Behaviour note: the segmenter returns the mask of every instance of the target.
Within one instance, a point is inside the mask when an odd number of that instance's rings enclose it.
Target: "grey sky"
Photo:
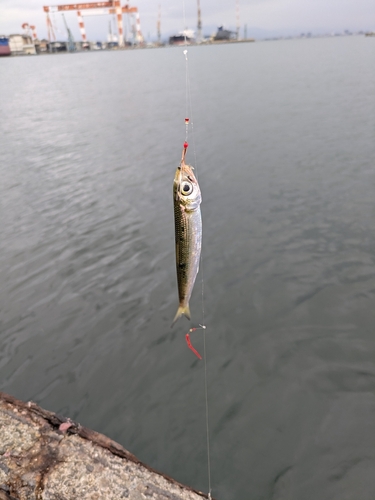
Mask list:
[[[242,28],[247,23],[249,37],[253,28],[260,28],[265,30],[289,32],[310,31],[341,31],[345,29],[356,30],[375,30],[375,0],[240,0],[240,23]],[[185,3],[186,23],[189,28],[196,29],[197,19],[197,0],[133,0],[130,4],[138,7],[140,15],[142,31],[145,37],[156,38],[156,28],[158,5],[161,4],[161,32],[165,34],[183,29],[183,2]],[[25,22],[36,25],[39,38],[46,37],[47,33],[44,13],[42,7],[46,4],[55,5],[63,1],[51,0],[0,0],[0,34],[21,33],[21,24]],[[204,34],[209,35],[219,24],[234,29],[236,24],[235,0],[201,0],[202,21]],[[85,17],[88,39],[105,39],[108,31],[109,16],[103,17]],[[76,39],[80,39],[76,13],[70,12],[65,16]],[[61,19],[61,14],[55,14],[55,22],[59,30],[56,37],[62,40],[66,38]]]

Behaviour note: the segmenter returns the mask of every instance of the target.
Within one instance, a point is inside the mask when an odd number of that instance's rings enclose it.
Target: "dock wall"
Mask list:
[[[33,402],[24,403],[7,394],[0,392],[0,500],[119,500],[123,499],[136,500],[201,500],[209,497],[205,494],[185,486],[144,464],[120,445],[103,435],[41,408]]]

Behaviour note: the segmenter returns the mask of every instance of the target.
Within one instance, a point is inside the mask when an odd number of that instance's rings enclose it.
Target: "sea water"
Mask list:
[[[204,366],[185,345],[184,333],[204,320],[207,330],[207,372],[213,497],[223,500],[373,500],[375,488],[375,88],[374,39],[354,36],[191,47],[188,53],[192,110],[187,161],[196,167],[202,192],[203,259],[191,301],[192,323],[183,319],[170,328],[178,303],[175,271],[172,184],[185,136],[186,94],[183,48],[64,54],[0,60],[0,389],[69,417],[116,440],[147,464],[197,489],[208,491],[205,424]],[[191,334],[192,344],[202,353],[202,330]]]

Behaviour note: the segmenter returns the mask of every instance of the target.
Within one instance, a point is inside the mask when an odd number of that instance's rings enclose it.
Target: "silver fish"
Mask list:
[[[202,200],[199,185],[193,171],[193,167],[185,164],[184,155],[180,165],[176,171],[173,186],[174,213],[175,219],[176,264],[179,300],[179,306],[172,325],[183,315],[190,320],[190,315],[189,302],[198,271],[201,251],[202,231],[202,224],[200,206]]]

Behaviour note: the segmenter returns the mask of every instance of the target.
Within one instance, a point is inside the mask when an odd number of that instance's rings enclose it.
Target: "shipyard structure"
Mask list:
[[[77,12],[77,19],[80,31],[83,46],[88,43],[87,38],[84,17],[89,16],[93,16],[114,15],[116,20],[116,24],[118,36],[115,43],[120,47],[124,47],[126,43],[124,35],[124,30],[123,15],[129,16],[134,44],[142,45],[144,41],[141,29],[139,12],[137,7],[127,5],[121,6],[120,0],[110,0],[112,1],[92,2],[87,3],[65,4],[50,6],[44,6],[43,9],[46,14],[46,18],[48,33],[48,38],[49,42],[56,41],[55,31],[51,17],[56,13],[62,13],[72,11]],[[68,34],[68,39],[72,38],[64,17],[64,21]],[[112,43],[114,40],[110,40]]]
[[[68,4],[62,4],[42,7],[46,15],[47,33],[47,39],[38,40],[35,27],[26,23],[22,24],[23,33],[6,36],[0,36],[0,56],[13,55],[28,55],[46,52],[61,52],[66,51],[70,52],[82,50],[110,48],[122,48],[126,46],[143,46],[144,40],[142,33],[138,8],[127,4],[122,6],[120,0],[103,1]],[[87,37],[84,18],[88,16],[110,16],[108,38],[107,42],[90,42]],[[77,15],[77,22],[80,30],[81,40],[75,41],[65,18],[64,13],[75,11]],[[56,20],[57,16],[62,19],[67,36],[67,41],[56,40]],[[124,25],[123,16],[127,16],[128,31]],[[112,17],[115,21],[112,27]]]
[[[145,44],[142,33],[138,8],[128,4],[121,6],[121,0],[108,0],[91,2],[69,4],[47,5],[43,6],[43,10],[46,16],[47,33],[47,39],[39,39],[36,32],[36,27],[27,23],[22,24],[23,33],[6,36],[0,36],[0,56],[15,55],[29,55],[45,53],[72,52],[87,50],[113,49],[129,47],[144,47],[148,46],[159,47],[164,45],[161,40],[161,7],[159,3],[157,18],[157,42]],[[244,41],[254,41],[245,35],[244,39],[240,39],[239,34],[240,27],[239,20],[239,0],[236,0],[236,12],[237,26],[236,31],[227,30],[222,26],[213,34],[209,37],[204,37],[202,33],[202,24],[200,0],[197,0],[197,28],[196,32],[186,27],[183,31],[169,37],[169,45],[184,45],[208,43],[222,43]],[[86,31],[85,20],[86,16],[105,16],[110,17],[107,42],[95,42],[89,41]],[[66,12],[76,12],[81,40],[75,40],[65,17]],[[56,35],[57,30],[56,25],[57,20],[63,21],[67,41],[57,40]],[[123,22],[126,15],[126,23]]]

